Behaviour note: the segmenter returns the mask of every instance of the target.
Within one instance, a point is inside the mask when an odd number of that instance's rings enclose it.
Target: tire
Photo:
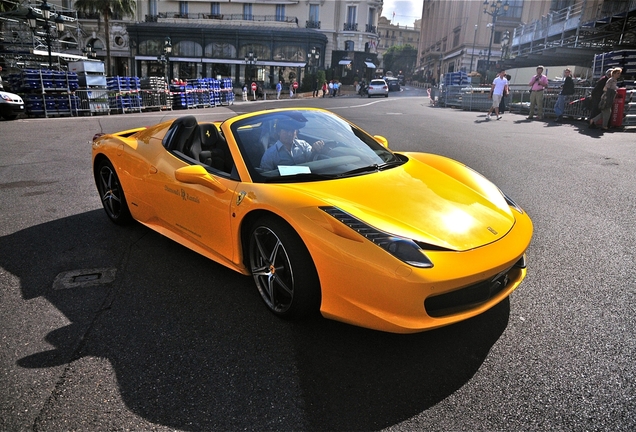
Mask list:
[[[296,319],[309,317],[319,311],[320,299],[320,287],[317,272],[310,255],[302,241],[295,231],[283,221],[273,216],[267,216],[260,219],[251,227],[249,237],[249,261],[250,269],[259,292],[268,309],[277,316],[284,319]]]
[[[122,188],[115,170],[110,162],[105,159],[99,163],[95,176],[97,188],[100,195],[101,201],[105,211],[110,220],[116,224],[123,225],[129,223],[132,219],[127,203],[124,192]]]

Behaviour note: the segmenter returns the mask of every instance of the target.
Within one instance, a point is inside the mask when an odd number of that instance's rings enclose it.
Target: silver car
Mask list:
[[[15,94],[3,91],[0,90],[0,116],[7,120],[14,120],[17,116],[25,111],[25,106],[24,102],[20,96]]]
[[[369,84],[367,91],[369,98],[373,96],[381,96],[388,97],[389,88],[385,80],[381,79],[373,79]]]

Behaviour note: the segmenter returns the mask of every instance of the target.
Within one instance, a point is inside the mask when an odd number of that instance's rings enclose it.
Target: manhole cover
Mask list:
[[[93,269],[89,269],[75,270],[61,273],[57,275],[53,283],[53,289],[56,290],[66,289],[95,286],[109,283],[115,281],[116,272],[116,268],[97,268]]]

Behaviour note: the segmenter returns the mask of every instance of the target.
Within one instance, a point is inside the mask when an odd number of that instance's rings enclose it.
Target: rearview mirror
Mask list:
[[[377,141],[386,148],[388,149],[388,141],[384,136],[378,135],[374,135],[374,139]]]
[[[177,181],[189,184],[198,184],[209,188],[221,193],[226,191],[228,188],[213,177],[200,165],[191,165],[189,166],[183,167],[175,171],[175,177]]]

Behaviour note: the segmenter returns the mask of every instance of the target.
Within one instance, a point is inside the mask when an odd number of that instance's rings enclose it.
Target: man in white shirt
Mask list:
[[[499,112],[499,107],[501,100],[508,91],[508,81],[505,77],[505,70],[500,70],[498,76],[493,80],[489,97],[492,99],[492,105],[488,112],[487,116],[487,120],[489,120],[492,112],[494,110],[497,116],[497,120],[501,119]]]

